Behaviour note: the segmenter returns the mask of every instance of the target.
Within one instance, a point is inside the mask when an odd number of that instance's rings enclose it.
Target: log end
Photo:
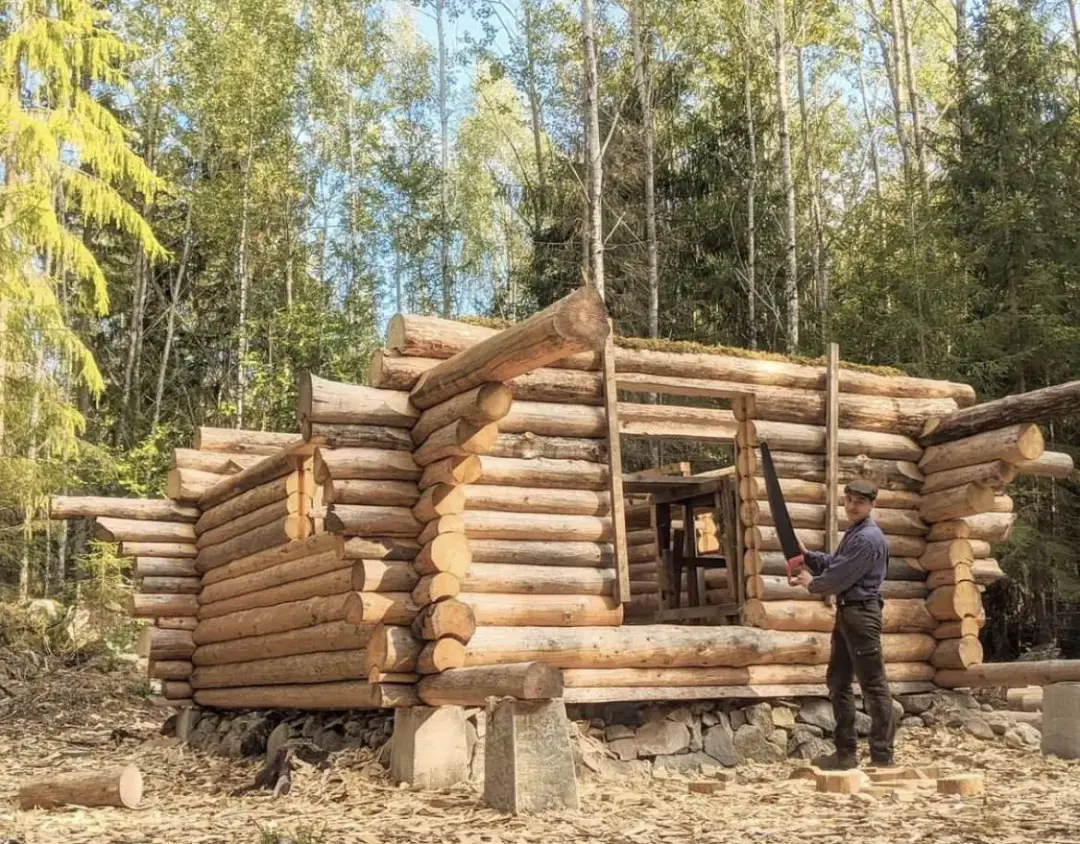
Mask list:
[[[1035,424],[1027,424],[1023,429],[1018,438],[1016,446],[1019,453],[1026,460],[1036,460],[1045,452],[1045,441],[1040,428]]]
[[[522,685],[522,693],[523,699],[538,700],[544,700],[562,697],[564,687],[562,670],[547,663],[534,662],[529,664],[526,670]]]
[[[391,350],[400,352],[406,345],[406,328],[404,316],[398,312],[389,321],[387,330],[386,343],[387,348]]]
[[[589,285],[581,288],[553,306],[554,327],[557,334],[569,344],[574,344],[582,347],[573,351],[586,350],[601,351],[611,331],[604,300],[595,287]]]

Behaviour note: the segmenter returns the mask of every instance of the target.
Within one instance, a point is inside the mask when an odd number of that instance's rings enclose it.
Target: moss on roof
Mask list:
[[[684,354],[706,354],[751,359],[793,363],[811,366],[825,366],[827,361],[824,356],[810,357],[724,346],[713,346],[691,341],[630,337],[616,335],[615,343],[622,348]],[[846,361],[840,361],[841,368],[888,377],[904,376],[908,373],[896,367],[867,365]],[[500,330],[510,327],[513,323],[504,319],[475,316],[464,316],[457,319],[468,324]]]

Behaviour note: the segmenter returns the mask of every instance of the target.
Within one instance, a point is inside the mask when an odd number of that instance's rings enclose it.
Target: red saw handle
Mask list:
[[[805,560],[804,555],[800,554],[794,557],[786,559],[787,580],[789,585],[794,585],[794,576],[800,569],[805,568]]]

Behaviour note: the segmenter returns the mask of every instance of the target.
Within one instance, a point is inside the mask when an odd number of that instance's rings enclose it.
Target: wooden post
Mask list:
[[[829,343],[827,349],[826,398],[826,508],[826,552],[834,553],[838,545],[839,467],[838,441],[839,421],[839,348],[837,343]]]
[[[608,442],[609,488],[611,497],[615,568],[616,572],[616,599],[624,604],[631,600],[623,489],[621,446],[619,429],[614,334],[612,328],[605,339],[603,355],[603,383]]]

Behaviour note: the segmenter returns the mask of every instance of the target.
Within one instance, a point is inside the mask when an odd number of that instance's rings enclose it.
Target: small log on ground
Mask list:
[[[91,807],[110,806],[135,809],[141,801],[143,789],[142,775],[137,767],[131,765],[105,771],[54,776],[29,782],[19,788],[18,799],[20,809],[27,811],[35,808],[50,809],[68,805]]]
[[[466,668],[455,668],[421,680],[417,688],[421,700],[428,705],[482,705],[488,697],[510,697],[522,700],[554,699],[562,696],[563,684],[561,671],[549,665],[534,662]]]

